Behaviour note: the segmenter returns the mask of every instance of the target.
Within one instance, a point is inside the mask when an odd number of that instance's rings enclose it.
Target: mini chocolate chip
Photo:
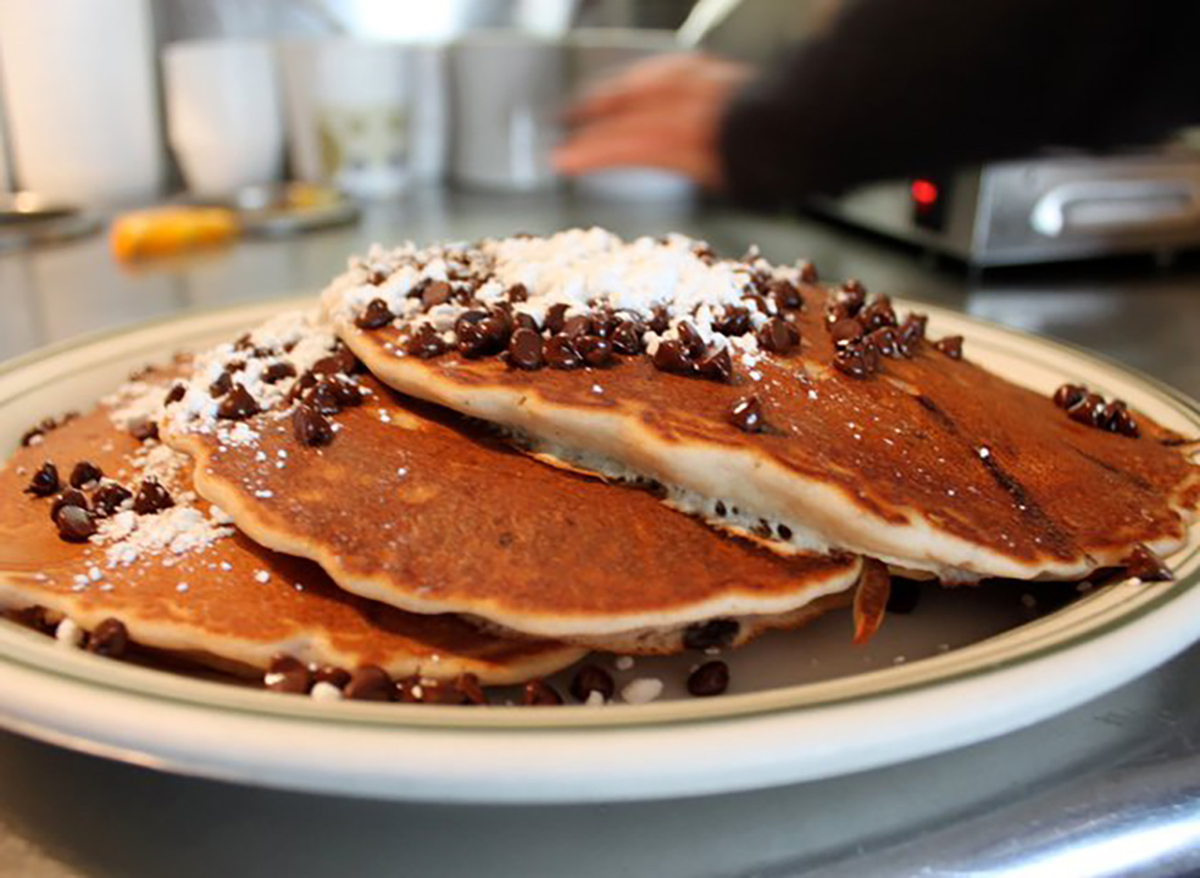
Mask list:
[[[415,356],[421,359],[430,359],[444,354],[447,349],[446,343],[430,324],[423,324],[418,330],[410,336],[405,345],[405,351],[408,355]]]
[[[713,323],[714,330],[728,336],[742,336],[753,330],[748,309],[734,306],[728,306],[721,317]]]
[[[865,296],[867,291],[865,286],[860,280],[853,278],[848,278],[841,284],[840,291],[855,295],[860,295]]]
[[[95,654],[112,658],[119,658],[125,653],[129,645],[129,636],[126,626],[119,620],[115,618],[106,618],[91,633],[88,639],[87,650]]]
[[[235,350],[248,350],[253,347],[252,337],[250,333],[247,332],[242,335],[235,341],[233,346]]]
[[[899,327],[897,335],[897,345],[902,356],[910,358],[916,354],[925,338],[927,318],[924,314],[910,313]]]
[[[159,439],[159,430],[157,422],[153,420],[145,419],[132,424],[130,428],[130,434],[136,441],[143,442]]]
[[[147,479],[142,482],[134,499],[134,512],[139,515],[147,515],[154,514],[174,506],[174,500],[166,489],[156,479]]]
[[[779,310],[797,310],[803,308],[803,300],[799,292],[791,282],[785,279],[773,279],[766,284],[767,291]]]
[[[1127,576],[1135,577],[1145,582],[1160,582],[1173,580],[1174,576],[1170,569],[1156,553],[1140,543],[1123,563]]]
[[[186,395],[186,386],[181,383],[175,383],[165,396],[164,404],[169,405],[179,401]]]
[[[593,367],[604,367],[613,361],[613,349],[608,340],[595,336],[583,336],[575,340],[574,346],[587,365]]]
[[[129,490],[116,483],[109,483],[100,487],[93,495],[93,507],[96,514],[102,517],[109,517],[115,514],[125,502],[131,499],[133,495]]]
[[[576,339],[593,333],[593,321],[591,317],[585,314],[579,314],[566,319],[563,324],[561,334],[572,339]]]
[[[306,446],[311,447],[327,446],[333,441],[335,434],[329,421],[321,414],[308,405],[302,404],[297,406],[292,415],[293,432],[297,441]]]
[[[861,341],[840,346],[835,352],[833,364],[836,369],[851,377],[865,379],[875,374],[878,370],[878,354],[875,348],[866,346]]]
[[[477,675],[468,672],[459,675],[453,682],[453,688],[461,694],[463,703],[467,704],[480,705],[488,703],[486,697]]]
[[[99,467],[87,461],[83,461],[76,464],[72,471],[69,481],[72,486],[76,488],[81,488],[90,483],[98,481],[103,477],[103,472]]]
[[[727,513],[727,509],[725,503],[722,501],[718,500],[715,505],[715,509],[716,515],[720,517],[724,517]]]
[[[963,336],[947,336],[934,343],[935,348],[953,360],[959,360],[962,358]]]
[[[456,346],[458,351],[466,357],[479,357],[494,353],[498,348],[495,327],[488,324],[488,313],[481,311],[467,311],[458,318],[454,327],[457,339]]]
[[[362,405],[364,400],[364,396],[360,387],[355,381],[339,377],[329,379],[329,384],[333,387],[338,403],[344,408],[350,408]]]
[[[567,370],[579,368],[583,365],[583,361],[571,340],[561,335],[556,335],[546,341],[544,345],[544,358],[547,365],[551,368],[563,370]]]
[[[669,320],[666,309],[661,306],[656,306],[652,308],[652,317],[648,324],[648,329],[653,332],[660,335],[665,332],[669,327]]]
[[[85,509],[72,505],[67,505],[60,508],[54,519],[61,538],[66,541],[80,543],[85,542],[97,532],[97,526],[93,516]]]
[[[774,317],[762,324],[755,334],[761,348],[771,352],[781,354],[786,354],[795,349],[800,343],[800,332],[792,323],[779,317]]]
[[[729,414],[729,422],[738,429],[748,433],[754,433],[765,432],[766,424],[763,414],[761,403],[756,396],[748,396],[737,400],[732,407]]]
[[[814,264],[810,262],[806,262],[799,266],[799,279],[802,283],[809,284],[816,284],[819,280],[819,274]]]
[[[322,379],[304,396],[304,401],[316,411],[324,415],[333,415],[338,413],[342,410],[341,395],[334,382],[327,379]]]
[[[685,629],[683,637],[683,644],[686,649],[702,651],[711,648],[721,648],[730,646],[736,638],[740,630],[740,624],[734,619],[714,619],[706,622],[690,625]]]
[[[921,583],[915,580],[896,577],[892,577],[890,590],[886,606],[887,613],[903,615],[913,612],[918,604],[921,596]]]
[[[793,532],[791,528],[782,523],[777,526],[776,530],[780,538],[785,541],[791,540],[793,536]]]
[[[349,350],[343,348],[314,362],[311,370],[314,374],[326,376],[340,374],[348,375],[355,371],[358,360]]]
[[[694,371],[695,365],[686,347],[681,341],[673,340],[660,341],[653,357],[653,364],[657,369],[668,372],[684,374],[689,374]]]
[[[449,282],[438,280],[426,284],[420,294],[423,307],[427,309],[447,303],[451,298],[453,290]]]
[[[636,355],[641,353],[643,349],[643,333],[640,326],[632,321],[622,319],[612,331],[610,339],[614,351],[623,355]]]
[[[218,378],[209,385],[209,393],[214,399],[223,396],[231,390],[233,385],[233,373],[227,369],[222,372]]]
[[[81,491],[73,488],[69,488],[64,491],[54,500],[50,510],[50,517],[52,521],[56,520],[59,510],[66,506],[75,506],[87,511],[89,507],[88,499]]]
[[[1110,431],[1133,438],[1138,438],[1140,435],[1140,430],[1138,425],[1132,414],[1126,409],[1123,406],[1114,417],[1109,426]]]
[[[246,367],[246,363],[245,360],[239,359],[229,360],[226,366],[226,371],[233,373],[244,371]]]
[[[580,702],[585,702],[593,691],[599,692],[606,701],[611,700],[615,691],[615,684],[611,675],[605,669],[593,664],[587,664],[580,668],[574,677],[570,685],[570,692],[573,698]]]
[[[46,431],[40,427],[36,426],[25,431],[20,438],[20,447],[28,447],[32,444],[34,439],[40,437],[44,436]]]
[[[28,486],[24,489],[26,493],[42,498],[50,496],[58,492],[61,484],[56,466],[50,462],[45,462],[34,474]]]
[[[355,324],[358,328],[366,330],[374,330],[389,325],[396,317],[382,298],[375,298],[369,302],[364,310],[355,320]]]
[[[543,350],[543,340],[536,331],[523,327],[515,330],[510,338],[507,350],[507,362],[517,368],[531,371],[539,369],[544,365]]]
[[[889,297],[885,295],[879,295],[862,309],[858,316],[867,331],[870,332],[883,327],[896,326],[898,322]]]
[[[344,689],[345,697],[352,700],[391,701],[394,693],[392,682],[385,670],[375,665],[367,664],[361,666],[354,671]]]
[[[1072,408],[1084,399],[1087,394],[1086,388],[1078,385],[1070,384],[1064,384],[1056,390],[1053,397],[1053,401],[1056,406],[1065,410]]]
[[[850,309],[842,303],[832,302],[826,306],[824,318],[827,329],[840,322],[848,320],[856,320],[855,314],[851,313]]]
[[[729,683],[729,669],[724,661],[715,660],[706,662],[695,669],[689,676],[687,682],[687,688],[690,694],[697,697],[708,697],[722,694],[727,690]]]
[[[891,358],[898,358],[901,354],[895,329],[891,327],[883,327],[868,334],[863,341],[864,345],[877,351],[880,355]]]
[[[698,358],[704,353],[706,345],[701,335],[689,321],[683,321],[678,324],[676,329],[679,341],[685,348],[690,358]]]
[[[865,332],[861,322],[854,318],[847,317],[827,325],[828,331],[835,346],[840,346],[860,340]]]
[[[342,668],[330,665],[320,666],[315,672],[314,677],[314,682],[323,682],[328,683],[342,690],[347,685],[351,678],[350,672]]]
[[[265,687],[271,691],[295,694],[307,694],[313,683],[313,674],[307,666],[294,657],[286,654],[277,654],[271,660],[264,678]]]
[[[268,384],[274,384],[287,378],[296,376],[296,368],[290,363],[281,361],[269,365],[264,371],[262,377],[264,382]]]
[[[508,301],[513,303],[524,302],[528,300],[528,291],[524,284],[517,283],[509,287],[506,291],[506,297]]]
[[[534,679],[525,684],[523,695],[523,704],[527,706],[557,706],[563,704],[563,700],[561,696],[555,689],[539,679]]]
[[[866,302],[866,296],[865,289],[855,281],[848,281],[845,285],[834,294],[833,305],[841,310],[845,316],[853,317],[859,314]]]
[[[565,322],[565,315],[569,306],[563,303],[557,303],[548,308],[544,320],[544,324],[547,331],[553,336],[559,334],[563,329]]]
[[[380,286],[388,277],[387,272],[377,268],[373,268],[368,272],[367,281],[371,286]]]
[[[1099,394],[1089,393],[1068,409],[1068,416],[1075,421],[1091,426],[1096,426],[1105,406],[1103,398]]]
[[[733,375],[733,363],[728,348],[719,348],[714,347],[703,354],[696,362],[695,367],[698,374],[704,378],[720,382],[728,382]]]
[[[229,393],[221,402],[218,407],[217,414],[219,418],[227,420],[244,420],[261,412],[258,403],[242,384],[237,383]]]
[[[514,327],[514,331],[519,328],[523,329],[527,329],[536,333],[540,333],[540,328],[537,322],[532,315],[522,312],[516,312],[512,318]]]

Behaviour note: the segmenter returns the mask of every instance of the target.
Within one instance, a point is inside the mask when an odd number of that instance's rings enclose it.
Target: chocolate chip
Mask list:
[[[669,327],[669,320],[666,309],[661,306],[655,306],[652,310],[652,317],[648,324],[649,330],[660,335],[665,332]]]
[[[347,349],[341,348],[333,353],[318,360],[313,364],[311,371],[318,375],[331,375],[342,374],[349,375],[357,370],[358,360],[356,356]]]
[[[1135,577],[1145,582],[1160,582],[1173,580],[1174,576],[1170,569],[1154,552],[1144,545],[1139,544],[1131,554],[1123,563],[1127,576]]]
[[[233,346],[235,350],[248,350],[253,347],[252,337],[250,333],[247,332],[242,335],[234,342]]]
[[[558,303],[550,306],[547,310],[544,322],[546,330],[553,336],[562,332],[565,322],[565,315],[569,305],[562,303]]]
[[[593,321],[591,317],[584,314],[579,314],[566,319],[563,324],[561,334],[574,340],[593,333]]]
[[[225,420],[244,420],[261,412],[258,403],[242,384],[237,383],[219,404],[217,412],[218,417]]]
[[[563,704],[563,700],[560,694],[553,688],[540,679],[534,679],[525,684],[523,695],[523,704],[527,706],[557,706]]]
[[[723,315],[713,323],[714,330],[728,336],[742,336],[751,331],[753,327],[748,310],[740,307],[730,306],[724,310]]]
[[[1121,409],[1111,418],[1108,430],[1133,438],[1138,438],[1140,435],[1140,430],[1138,425],[1132,414],[1122,405]]]
[[[748,396],[737,400],[731,408],[728,419],[733,426],[747,433],[756,433],[765,432],[766,424],[763,414],[761,403],[756,396]]]
[[[611,334],[610,341],[615,352],[624,355],[636,355],[641,353],[643,349],[643,330],[637,323],[627,320],[622,320],[616,325]]]
[[[727,513],[727,509],[725,504],[722,500],[718,500],[715,505],[715,511],[716,515],[720,517],[724,517]]]
[[[858,341],[864,336],[864,330],[862,324],[856,319],[848,317],[827,325],[828,331],[835,346],[841,346]]]
[[[899,327],[897,334],[897,345],[902,356],[910,358],[916,354],[925,338],[927,321],[927,317],[922,314],[910,313]]]
[[[690,625],[685,629],[683,637],[683,644],[686,649],[702,651],[711,648],[721,648],[731,646],[740,631],[740,624],[734,619],[714,619],[706,622]]]
[[[508,301],[512,303],[524,302],[528,300],[528,291],[525,285],[519,283],[511,286],[507,289],[505,294]]]
[[[449,302],[453,293],[451,285],[445,281],[437,280],[425,285],[420,294],[423,307],[427,309]]]
[[[536,333],[540,333],[540,328],[537,322],[532,315],[522,312],[515,312],[512,317],[514,331],[519,328],[523,329],[527,329]]]
[[[875,374],[878,370],[878,354],[875,348],[867,346],[860,341],[846,344],[838,348],[835,352],[833,363],[834,367],[843,373],[854,378],[865,379]]]
[[[386,671],[375,665],[367,664],[361,666],[354,671],[344,689],[345,697],[353,700],[390,701],[393,696],[393,684]]]
[[[891,358],[897,358],[901,356],[901,352],[898,342],[896,331],[893,327],[883,327],[868,334],[863,341],[864,345],[873,349],[883,356]]]
[[[487,312],[473,310],[465,312],[457,319],[454,327],[457,339],[456,346],[458,351],[466,357],[480,357],[495,353],[503,348],[502,336],[503,330],[501,325],[491,321]]]
[[[687,321],[681,321],[676,328],[679,342],[683,345],[690,358],[698,358],[704,353],[706,346],[704,339],[691,323]]]
[[[417,357],[421,359],[430,359],[444,354],[447,349],[446,343],[430,324],[424,324],[406,341],[405,351],[408,355]]]
[[[330,423],[325,417],[308,405],[302,404],[297,406],[292,415],[293,432],[296,440],[304,446],[313,447],[328,446],[333,440],[335,435]]]
[[[130,427],[130,434],[136,441],[143,442],[159,439],[159,430],[157,422],[147,419],[133,423]]]
[[[1053,401],[1056,406],[1065,410],[1073,408],[1086,397],[1087,392],[1086,388],[1078,385],[1070,384],[1064,384],[1056,390],[1053,397]]]
[[[79,489],[68,488],[54,500],[50,510],[50,517],[52,521],[56,521],[58,513],[64,506],[75,506],[87,511],[89,507],[88,499]]]
[[[264,678],[265,688],[271,691],[295,694],[307,694],[313,683],[313,674],[306,665],[290,655],[277,654],[271,660]]]
[[[769,316],[771,312],[766,300],[763,296],[752,292],[743,296],[743,301],[747,301],[754,305],[755,310],[759,313]]]
[[[859,312],[858,316],[868,333],[883,327],[896,326],[898,322],[889,297],[885,295],[879,295]]]
[[[799,292],[791,282],[785,279],[773,279],[766,284],[766,290],[779,310],[797,310],[803,307],[803,300]]]
[[[28,486],[24,489],[26,493],[41,498],[50,496],[58,492],[61,484],[56,466],[50,462],[45,462],[34,474]]]
[[[802,283],[809,284],[816,284],[819,280],[819,274],[814,264],[809,262],[804,262],[799,268],[799,278]]]
[[[115,618],[107,618],[100,623],[90,635],[88,639],[87,650],[95,654],[112,658],[119,658],[125,653],[129,645],[129,636],[126,626],[119,620]]]
[[[373,268],[368,272],[367,279],[368,284],[374,286],[378,286],[385,282],[389,276],[387,272],[377,268]]]
[[[35,438],[43,437],[46,431],[39,426],[35,426],[25,431],[20,438],[20,447],[29,447],[33,442]]]
[[[341,394],[333,381],[326,379],[318,382],[304,397],[305,402],[316,411],[324,415],[333,415],[339,413],[342,409]]]
[[[461,694],[461,703],[478,705],[487,704],[486,696],[476,674],[467,672],[459,675],[453,682],[453,688]]]
[[[179,401],[186,395],[186,385],[179,383],[175,383],[165,396],[164,404],[169,405]]]
[[[959,360],[962,358],[963,336],[947,336],[934,343],[935,348],[953,360]]]
[[[327,381],[333,388],[338,402],[342,408],[350,408],[362,405],[364,400],[364,396],[360,387],[355,381],[340,377],[335,377]]]
[[[523,327],[515,330],[510,338],[507,350],[507,362],[517,368],[531,371],[539,369],[544,365],[543,348],[543,340],[536,331]]]
[[[891,586],[886,606],[887,613],[905,615],[914,611],[919,602],[921,594],[921,583],[916,580],[894,577],[891,581]]]
[[[563,370],[569,370],[579,368],[583,365],[583,361],[571,340],[561,335],[556,335],[546,341],[544,345],[544,358],[547,365],[551,368]]]
[[[606,701],[611,700],[615,691],[615,684],[611,675],[605,669],[593,664],[587,664],[580,668],[574,677],[570,685],[570,692],[573,698],[580,702],[586,702],[592,692],[599,692]]]
[[[102,470],[97,466],[88,461],[84,461],[76,464],[72,471],[69,481],[72,486],[76,488],[81,488],[90,483],[99,481],[103,476]]]
[[[229,369],[225,369],[218,378],[209,385],[209,393],[214,399],[223,396],[231,390],[233,385],[233,374]]]
[[[174,501],[167,490],[156,479],[147,479],[142,482],[134,499],[134,512],[139,515],[149,515],[154,514],[174,506]]]
[[[761,348],[773,353],[786,354],[795,349],[800,343],[800,332],[792,323],[779,317],[774,317],[762,324],[755,334]]]
[[[342,690],[347,685],[351,678],[350,672],[342,668],[330,665],[326,665],[318,668],[314,674],[314,682],[323,682],[328,683]]]
[[[97,532],[97,526],[93,516],[87,510],[74,505],[67,505],[60,508],[54,519],[60,536],[64,541],[79,543],[85,542]]]
[[[690,694],[697,697],[708,697],[722,694],[727,690],[729,683],[729,668],[723,661],[716,660],[703,663],[689,675],[687,682],[687,688]]]
[[[93,495],[93,507],[96,514],[102,517],[109,517],[117,513],[124,503],[132,498],[132,492],[118,484],[110,483],[100,487]]]
[[[389,325],[396,317],[382,298],[375,298],[369,302],[364,310],[355,320],[355,324],[358,328],[366,330],[374,330]]]
[[[1094,393],[1088,393],[1067,410],[1068,416],[1075,421],[1091,426],[1096,426],[1103,412],[1105,403],[1103,397]]]
[[[696,362],[695,367],[698,374],[707,379],[720,382],[727,382],[731,379],[733,371],[733,363],[728,348],[717,348],[713,347],[706,352]]]
[[[608,340],[596,336],[584,336],[576,339],[574,345],[577,351],[587,365],[598,368],[606,366],[613,361],[613,348]]]
[[[653,363],[656,368],[662,371],[684,374],[689,374],[694,371],[695,365],[686,347],[681,341],[673,340],[666,340],[660,342],[653,356]]]

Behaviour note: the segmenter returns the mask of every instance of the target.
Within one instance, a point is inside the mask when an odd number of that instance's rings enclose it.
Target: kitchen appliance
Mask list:
[[[1057,155],[993,163],[945,175],[871,184],[838,197],[817,198],[810,205],[817,213],[983,267],[1084,259],[1125,253],[1146,252],[1165,256],[1200,244],[1200,152],[1183,148],[1108,157]]]

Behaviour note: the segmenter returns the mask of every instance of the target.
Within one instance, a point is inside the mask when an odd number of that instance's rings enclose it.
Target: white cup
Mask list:
[[[246,40],[202,40],[175,43],[166,47],[163,54],[169,138],[190,191],[203,196],[225,196],[245,186],[272,182],[280,177],[283,151],[282,115],[273,47],[266,42]]]
[[[350,39],[287,43],[283,54],[286,83],[289,130],[293,167],[300,179],[330,181],[349,194],[368,199],[391,197],[405,190],[412,172],[411,120],[416,68],[415,47],[402,44]]]
[[[15,172],[22,187],[50,199],[93,205],[127,204],[152,200],[160,192],[165,168],[154,85],[153,42],[150,0],[0,0],[0,78],[4,85]]]
[[[674,31],[614,28],[596,28],[574,30],[567,39],[571,71],[571,90],[576,97],[581,95],[635,63],[651,57],[682,51]],[[576,191],[589,197],[625,201],[682,202],[691,200],[698,189],[686,175],[660,169],[635,166],[586,173],[574,178],[573,185]]]
[[[563,44],[515,31],[478,31],[461,38],[451,47],[452,167],[454,180],[469,186],[514,191],[527,191],[550,187],[558,180],[549,157],[561,131],[560,117],[565,99],[566,62]]]

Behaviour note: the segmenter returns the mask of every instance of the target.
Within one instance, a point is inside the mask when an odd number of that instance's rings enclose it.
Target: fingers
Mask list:
[[[594,117],[623,111],[628,105],[662,98],[680,89],[705,61],[702,57],[691,53],[657,56],[632,65],[613,78],[599,84],[588,91],[568,110],[567,117],[570,122],[583,122]]]

